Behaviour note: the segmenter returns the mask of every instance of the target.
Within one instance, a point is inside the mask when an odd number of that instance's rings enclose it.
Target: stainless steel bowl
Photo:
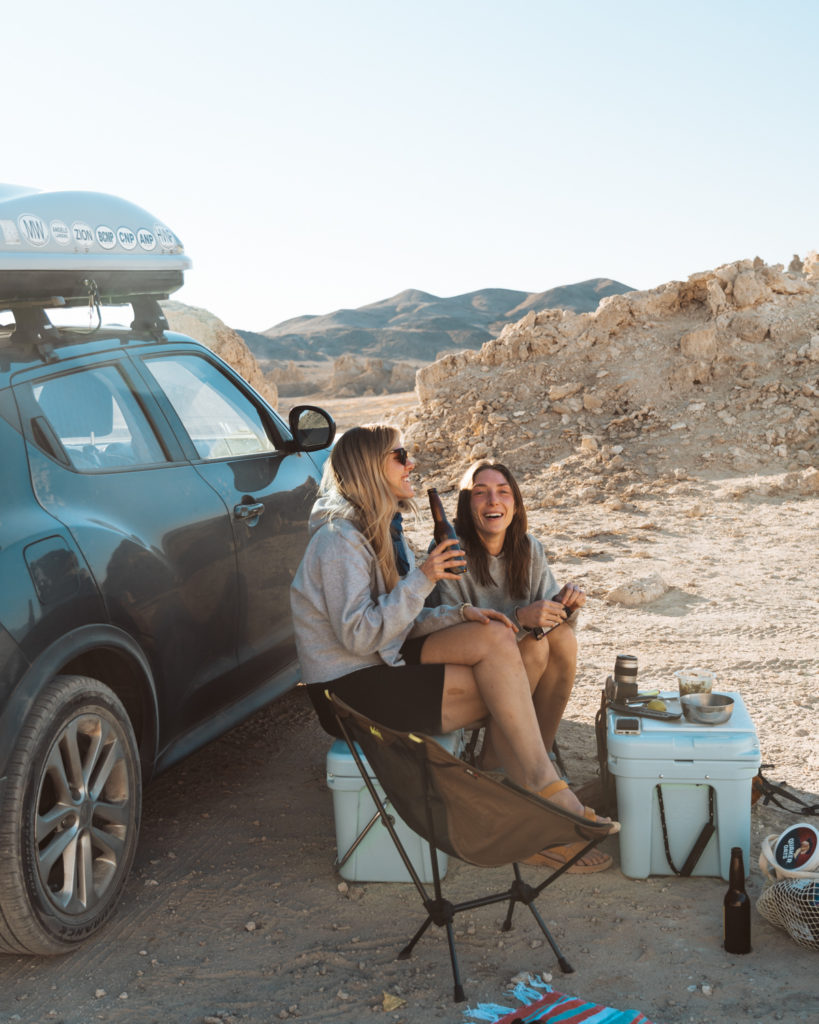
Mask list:
[[[730,696],[714,693],[698,693],[684,696],[680,698],[684,715],[688,721],[700,724],[712,725],[721,724],[729,720],[733,711],[734,701]]]

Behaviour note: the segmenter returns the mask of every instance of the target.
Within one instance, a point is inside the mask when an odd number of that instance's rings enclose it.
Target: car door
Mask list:
[[[183,351],[141,357],[169,404],[168,419],[176,418],[190,445],[189,457],[204,480],[219,494],[229,511],[239,569],[236,597],[239,672],[235,684],[237,696],[257,688],[266,698],[297,681],[298,673],[288,590],[307,543],[307,519],[317,493],[319,474],[316,464],[307,453],[293,451],[287,428],[251,389],[225,365],[205,352]]]
[[[108,621],[131,634],[147,654],[153,673],[159,707],[160,753],[204,715],[201,696],[220,688],[225,691],[236,670],[238,577],[233,534],[225,504],[187,459],[149,392],[121,353],[104,353],[91,359],[69,360],[15,377],[14,389],[25,430],[33,490],[40,504],[70,531],[85,559],[103,598]]]

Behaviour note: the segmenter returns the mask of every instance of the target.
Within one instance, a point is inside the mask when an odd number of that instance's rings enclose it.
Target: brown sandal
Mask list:
[[[556,870],[563,866],[587,844],[583,841],[576,843],[561,845],[545,848],[537,853],[521,861],[523,864],[550,868]],[[604,871],[612,865],[613,860],[610,855],[601,851],[591,850],[589,854],[597,852],[602,859],[595,863],[584,863],[585,857],[578,861],[569,868],[566,873],[590,874]]]
[[[606,821],[598,817],[593,809],[587,806],[583,806],[582,816],[591,822],[602,825],[605,824],[609,825],[609,835],[614,835],[620,831],[620,823],[617,821]],[[539,791],[537,795],[542,799],[547,800],[556,793],[568,788],[568,783],[564,780],[559,779],[552,782]]]

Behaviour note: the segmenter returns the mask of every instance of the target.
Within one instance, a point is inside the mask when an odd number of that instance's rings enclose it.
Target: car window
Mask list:
[[[55,436],[73,467],[81,471],[98,471],[166,462],[165,454],[135,396],[117,367],[107,365],[82,370],[29,385],[31,396],[36,404],[33,420],[33,435],[40,445],[60,457],[59,446],[54,443]]]
[[[275,447],[257,407],[236,385],[208,360],[194,355],[174,355],[147,359],[145,363],[173,406],[192,441],[200,458],[209,460],[275,451]]]

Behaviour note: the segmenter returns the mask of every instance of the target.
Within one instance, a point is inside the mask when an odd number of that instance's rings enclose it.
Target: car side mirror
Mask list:
[[[305,452],[316,451],[329,447],[334,439],[336,431],[336,424],[330,415],[324,410],[318,407],[309,405],[298,405],[291,409],[289,415],[289,426],[297,449]]]

